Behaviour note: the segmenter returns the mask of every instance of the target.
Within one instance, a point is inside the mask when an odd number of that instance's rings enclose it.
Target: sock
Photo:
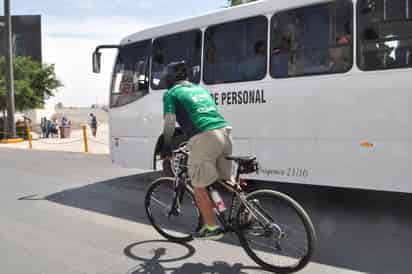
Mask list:
[[[213,231],[219,228],[219,226],[213,226],[205,225],[207,229],[207,230],[212,231]]]

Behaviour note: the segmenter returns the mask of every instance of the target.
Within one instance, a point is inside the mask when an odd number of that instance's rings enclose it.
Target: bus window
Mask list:
[[[167,36],[156,39],[153,44],[152,63],[152,71],[151,88],[155,90],[166,89],[165,74],[165,70],[168,63],[179,61],[185,61],[188,65],[188,75],[189,81],[196,83],[200,82],[201,47],[202,42],[202,34],[200,30],[194,30],[186,32],[180,33]]]
[[[407,18],[410,18],[408,19],[412,18],[412,1],[409,1],[408,4],[408,14]]]
[[[203,78],[206,84],[213,84],[260,80],[265,77],[267,69],[267,31],[268,25],[267,18],[263,16],[259,16],[243,20],[226,23],[210,27],[206,30],[205,37],[204,70]]]
[[[271,57],[270,70],[272,77],[279,78],[319,74],[325,74],[346,72],[352,67],[353,61],[352,55],[353,49],[352,29],[353,23],[353,6],[351,1],[347,0],[338,0],[329,3],[310,6],[282,12],[275,14],[271,21]]]
[[[111,94],[110,105],[113,107],[124,105],[134,101],[148,94],[149,76],[149,64],[151,41],[147,40],[129,45],[120,48],[113,73],[111,87]]]
[[[358,66],[363,70],[379,70],[397,68],[412,67],[412,16],[411,12],[412,0],[361,0],[358,4]]]

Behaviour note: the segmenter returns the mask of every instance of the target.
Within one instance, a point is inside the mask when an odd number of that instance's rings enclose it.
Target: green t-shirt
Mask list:
[[[227,126],[227,123],[223,117],[218,111],[217,107],[214,100],[209,92],[201,86],[192,84],[177,84],[165,93],[163,98],[164,110],[164,114],[176,114],[176,120],[182,128],[183,132],[190,137],[199,133]]]

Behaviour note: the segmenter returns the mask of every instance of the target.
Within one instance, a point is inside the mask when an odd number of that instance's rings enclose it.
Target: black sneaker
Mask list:
[[[203,226],[200,230],[193,233],[192,236],[197,239],[206,240],[216,240],[220,239],[224,236],[224,232],[222,228],[221,227],[217,227],[213,229],[208,228],[207,226]]]

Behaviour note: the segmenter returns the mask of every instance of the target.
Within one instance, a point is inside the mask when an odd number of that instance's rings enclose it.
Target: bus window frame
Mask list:
[[[154,39],[145,39],[143,40],[135,41],[131,43],[125,44],[120,46],[116,55],[115,60],[115,61],[111,75],[110,92],[110,97],[109,104],[110,108],[115,108],[124,106],[132,103],[150,94],[151,90],[150,85],[148,85],[147,90],[146,90],[144,95],[142,96],[136,96],[137,92],[125,95],[125,97],[127,97],[130,99],[125,100],[125,102],[115,104],[114,105],[112,96],[119,96],[122,94],[114,92],[115,86],[113,86],[113,78],[116,72],[116,69],[117,63],[120,53],[121,50],[129,46],[145,42],[149,42],[148,49],[149,53],[146,57],[148,62],[147,75],[150,79],[151,60],[152,50],[152,40]]]
[[[268,17],[263,14],[247,17],[235,20],[222,22],[217,24],[208,25],[204,30],[203,35],[203,49],[202,58],[203,62],[202,67],[202,83],[205,85],[210,86],[226,84],[241,83],[247,83],[261,81],[265,79],[268,75],[268,69],[269,65],[268,63],[269,51],[268,44],[270,38],[268,34],[270,21]],[[266,51],[266,55],[264,59],[265,61],[265,74],[261,78],[253,80],[233,81],[228,81],[209,83],[205,80],[205,74],[206,70],[205,68],[206,64],[205,59],[206,61],[206,51],[207,53],[206,44],[206,38],[207,32],[210,28],[226,24],[234,23],[255,18],[259,18],[260,17],[265,18],[266,22],[266,39],[265,43]]]
[[[298,78],[312,76],[319,76],[340,74],[344,74],[350,72],[354,68],[355,64],[354,58],[355,46],[355,38],[354,40],[355,32],[355,28],[354,26],[357,21],[355,17],[354,4],[353,0],[344,0],[351,4],[351,35],[352,37],[350,43],[350,53],[351,61],[350,59],[351,64],[347,69],[340,71],[317,72],[313,73],[307,73],[299,75],[290,75],[283,77],[275,77],[272,73],[272,54],[269,54],[269,75],[271,79],[280,80],[291,78]],[[313,3],[309,5],[301,6],[293,8],[289,8],[275,12],[270,19],[269,33],[270,31],[270,48],[272,48],[272,38],[271,40],[273,34],[272,29],[272,20],[278,15],[285,12],[289,12],[295,10],[303,8],[312,7],[320,5],[325,5],[338,2],[338,0],[327,2]],[[324,50],[328,50],[343,47],[336,45],[328,48],[324,48]],[[304,49],[298,51],[312,50],[310,49]]]
[[[200,74],[198,83],[194,83],[197,84],[201,84],[202,82],[202,76],[201,74],[202,66],[203,38],[203,32],[201,28],[192,28],[194,29],[190,29],[182,31],[172,33],[156,37],[151,39],[152,40],[151,47],[150,66],[149,77],[150,81],[149,88],[150,86],[150,91],[155,91],[153,92],[167,90],[167,88],[153,88],[153,73],[152,69],[153,65],[153,59],[154,47],[156,40],[169,37],[170,36],[172,36],[196,31],[196,32],[200,33],[201,43],[200,53],[199,64],[200,70],[199,72]]]
[[[356,64],[359,70],[364,72],[383,71],[390,70],[394,70],[398,69],[399,70],[412,69],[412,63],[408,66],[393,66],[382,68],[372,68],[368,69],[361,66],[361,49],[362,41],[360,37],[361,35],[361,27],[359,17],[360,19],[360,6],[363,0],[358,0],[356,4]],[[410,37],[406,37],[403,39],[380,39],[370,40],[370,43],[383,43],[389,41],[411,40],[412,42],[412,34]],[[406,20],[387,20],[390,21],[411,21],[412,23],[412,15],[410,14],[409,13],[409,18]],[[382,20],[378,22],[385,22]],[[411,9],[411,7],[408,8]]]

